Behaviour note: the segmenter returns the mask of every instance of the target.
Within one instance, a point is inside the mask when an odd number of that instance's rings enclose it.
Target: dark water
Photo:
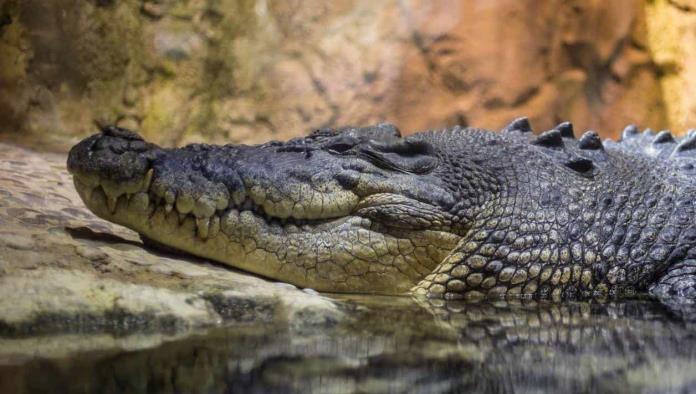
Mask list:
[[[147,337],[118,338],[119,346],[107,351],[67,351],[65,356],[58,355],[77,341],[78,337],[45,338],[41,345],[46,349],[43,354],[0,364],[0,391],[5,392],[314,392],[340,393],[372,392],[696,392],[696,323],[654,301],[636,300],[608,303],[573,303],[551,304],[526,303],[436,304],[399,297],[341,297],[340,301],[347,317],[334,325],[309,328],[281,322],[245,325],[205,331],[167,340],[162,343]],[[147,340],[153,340],[154,346],[141,350]],[[3,340],[4,346],[17,346],[17,342]],[[130,343],[136,350],[118,350]],[[27,347],[36,344],[25,338]]]

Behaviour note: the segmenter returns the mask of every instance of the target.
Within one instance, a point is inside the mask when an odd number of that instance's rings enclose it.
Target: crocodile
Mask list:
[[[446,300],[523,297],[542,299],[609,297],[648,293],[663,299],[696,301],[696,129],[677,139],[668,131],[639,130],[635,125],[626,126],[619,141],[603,140],[590,129],[577,138],[569,121],[537,135],[526,118],[517,118],[498,132],[461,126],[403,136],[396,126],[386,123],[365,127],[321,128],[304,137],[251,146],[194,144],[179,148],[163,148],[148,142],[132,131],[110,125],[72,147],[67,163],[78,192],[87,207],[98,216],[137,231],[144,242],[207,258],[260,276],[324,292],[390,294],[408,293]]]

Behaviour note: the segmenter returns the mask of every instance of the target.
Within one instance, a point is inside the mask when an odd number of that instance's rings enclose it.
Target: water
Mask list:
[[[634,300],[606,303],[435,303],[403,297],[337,297],[347,317],[335,324],[309,328],[282,322],[247,324],[165,338],[97,336],[93,341],[115,341],[120,345],[104,350],[68,349],[79,337],[39,338],[38,354],[4,361],[0,367],[0,392],[245,392],[260,393],[287,392],[566,392],[696,392],[696,323],[652,300]],[[36,341],[30,338],[5,339],[2,346],[21,346],[22,341]],[[152,346],[143,346],[150,339]]]

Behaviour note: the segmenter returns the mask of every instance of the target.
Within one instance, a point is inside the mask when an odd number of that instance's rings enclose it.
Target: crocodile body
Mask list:
[[[498,133],[479,129],[458,127],[402,137],[396,127],[386,124],[362,128],[322,129],[302,138],[253,146],[192,145],[177,149],[162,149],[126,130],[110,126],[72,148],[67,163],[85,205],[99,216],[138,231],[145,240],[204,257],[276,280],[330,292],[395,293],[412,292],[434,298],[459,299],[528,296],[539,298],[603,297],[647,291],[662,298],[696,301],[696,132],[675,140],[669,132],[639,132],[633,125],[625,128],[621,142],[603,141],[591,130],[576,140],[570,122],[535,136],[525,118],[517,119]]]

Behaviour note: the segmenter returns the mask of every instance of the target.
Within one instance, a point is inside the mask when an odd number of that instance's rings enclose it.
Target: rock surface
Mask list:
[[[693,0],[546,1],[391,0],[291,1],[257,0],[188,1],[150,0],[96,0],[77,3],[72,0],[6,0],[0,7],[0,115],[6,136],[24,144],[63,150],[94,130],[93,121],[113,123],[139,130],[149,139],[170,146],[195,141],[252,143],[300,135],[316,127],[391,121],[407,132],[456,124],[498,128],[514,116],[528,115],[539,128],[550,127],[559,120],[571,119],[578,129],[595,128],[606,137],[615,137],[628,122],[656,129],[671,126],[679,133],[696,124],[694,54],[684,49],[693,47],[696,28]]]
[[[83,334],[117,333],[121,335],[136,333],[144,338],[146,345],[168,336],[175,336],[197,328],[239,323],[282,322],[296,328],[334,324],[343,316],[334,302],[313,292],[302,291],[288,284],[277,284],[215,266],[204,261],[145,249],[135,233],[97,218],[82,206],[65,169],[65,156],[56,154],[39,154],[5,144],[0,144],[0,338],[29,338],[60,333]],[[109,342],[92,336],[84,346],[103,347]],[[0,351],[0,361],[13,355],[8,353],[13,347],[6,343]]]
[[[696,0],[655,0],[646,2],[645,8],[647,25],[646,29],[647,43],[660,76],[659,80],[663,94],[665,106],[670,125],[679,130],[696,127],[696,50]]]

